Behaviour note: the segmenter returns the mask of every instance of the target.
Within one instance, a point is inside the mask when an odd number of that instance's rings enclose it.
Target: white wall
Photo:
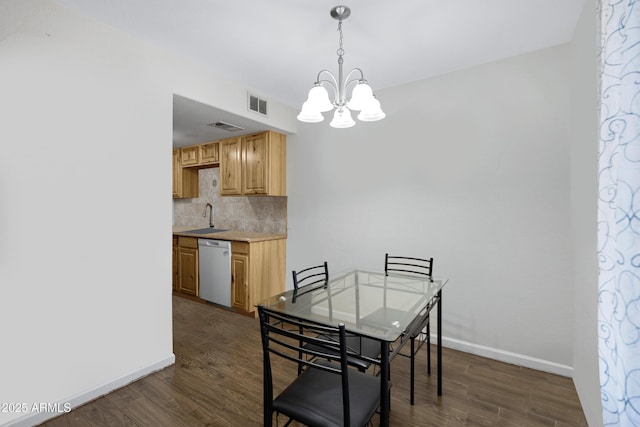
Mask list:
[[[586,3],[578,24],[572,45],[571,114],[571,214],[575,294],[574,302],[575,310],[573,377],[587,419],[591,427],[603,426],[598,361],[597,300],[598,272],[597,249],[597,182],[598,126],[597,107],[599,100],[596,49],[597,42],[595,8],[591,1]]]
[[[297,134],[289,138],[288,159],[289,232],[287,266],[289,270],[327,260],[333,273],[352,266],[382,268],[385,251],[435,257],[435,274],[451,278],[444,293],[443,335],[448,346],[571,376],[574,314],[569,215],[568,71],[569,44],[377,92],[388,118],[376,123],[359,123],[353,128],[335,131],[326,124],[299,124]]]
[[[13,422],[27,426],[55,415],[32,410],[34,404],[79,403],[173,362],[171,315],[171,197],[172,93],[178,93],[204,101],[219,108],[238,109],[246,100],[246,87],[226,81],[116,31],[44,0],[0,0],[0,293],[0,322],[2,329],[0,359],[0,402],[26,403],[28,413],[0,412],[0,425]],[[292,131],[295,112],[274,104],[270,117],[273,127]]]

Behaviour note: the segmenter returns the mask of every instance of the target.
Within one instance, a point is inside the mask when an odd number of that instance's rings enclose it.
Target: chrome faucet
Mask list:
[[[201,216],[205,217],[207,212],[207,207],[209,210],[209,227],[213,229],[214,225],[212,222],[212,216],[213,208],[212,204],[208,203],[207,203],[203,212],[203,215]]]

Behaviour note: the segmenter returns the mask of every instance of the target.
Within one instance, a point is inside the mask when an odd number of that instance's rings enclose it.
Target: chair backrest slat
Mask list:
[[[326,287],[328,282],[328,266],[326,260],[323,264],[296,271],[292,271],[294,288],[297,292],[301,288],[309,289],[310,290],[322,287]]]
[[[292,271],[294,289],[293,298],[294,303],[297,299],[297,298],[309,292],[322,288],[326,288],[328,285],[328,266],[326,260],[323,264],[296,271]]]
[[[387,253],[385,256],[385,273],[387,276],[389,272],[397,272],[413,274],[429,277],[432,281],[433,275],[433,258],[421,258],[390,255]]]

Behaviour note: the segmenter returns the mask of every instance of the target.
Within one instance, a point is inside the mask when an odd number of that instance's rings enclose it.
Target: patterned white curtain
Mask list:
[[[600,9],[601,58],[599,177],[598,223],[599,289],[598,309],[600,378],[604,426],[640,426],[640,0],[601,0]]]

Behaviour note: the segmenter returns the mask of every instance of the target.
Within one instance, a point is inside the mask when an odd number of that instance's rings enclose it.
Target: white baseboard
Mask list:
[[[72,397],[52,406],[59,409],[55,412],[48,410],[33,412],[3,425],[7,427],[30,427],[44,422],[57,416],[76,408],[144,377],[152,373],[160,370],[175,363],[175,355],[172,354],[168,357],[104,384]]]
[[[572,378],[573,376],[573,367],[529,356],[489,347],[450,338],[442,337],[443,347],[445,347],[465,352],[511,364]],[[432,344],[436,343],[436,335],[432,334],[431,340]]]

